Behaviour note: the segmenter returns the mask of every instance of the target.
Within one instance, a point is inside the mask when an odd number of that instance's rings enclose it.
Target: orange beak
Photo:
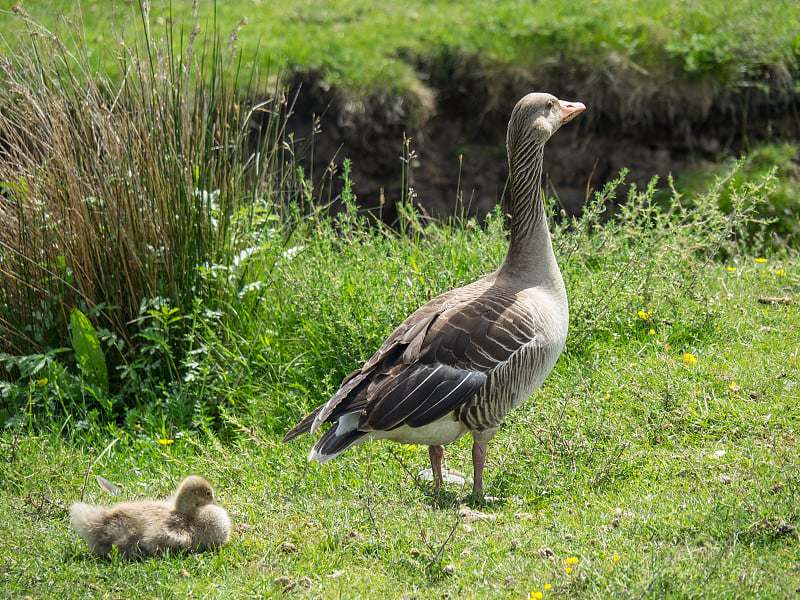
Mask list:
[[[586,106],[580,102],[567,102],[559,99],[559,101],[562,111],[562,122],[566,123],[572,120],[584,111],[586,110]]]

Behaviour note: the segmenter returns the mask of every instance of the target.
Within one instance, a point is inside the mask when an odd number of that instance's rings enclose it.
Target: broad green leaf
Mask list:
[[[107,367],[97,334],[89,319],[79,309],[72,309],[70,320],[70,326],[72,337],[72,343],[79,366],[89,380],[98,385],[107,393],[109,388]]]

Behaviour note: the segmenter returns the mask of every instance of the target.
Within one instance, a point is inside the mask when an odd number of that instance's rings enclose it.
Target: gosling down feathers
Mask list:
[[[168,550],[202,551],[221,546],[229,540],[231,524],[227,512],[215,502],[212,486],[204,478],[195,475],[184,478],[172,499],[165,501],[122,502],[106,507],[98,507],[79,502],[70,507],[70,522],[74,529],[83,537],[91,551],[98,555],[109,555],[115,546],[121,556],[129,556],[135,554],[151,555]]]
[[[506,135],[512,197],[510,239],[507,255],[499,269],[480,280],[437,296],[408,317],[364,365],[348,375],[330,400],[313,411],[284,436],[285,443],[304,432],[316,433],[324,423],[333,423],[312,448],[308,461],[327,462],[366,438],[389,439],[399,443],[428,445],[434,484],[441,485],[443,448],[469,431],[472,435],[473,493],[483,496],[483,473],[488,445],[509,411],[531,396],[551,371],[564,346],[568,328],[568,304],[563,279],[555,259],[542,198],[541,179],[544,144],[559,128],[585,110],[583,103],[562,101],[549,94],[534,93],[524,96],[513,109]]]

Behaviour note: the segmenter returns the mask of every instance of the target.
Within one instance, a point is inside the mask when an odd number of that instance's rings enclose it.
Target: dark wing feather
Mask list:
[[[327,421],[335,421],[343,414],[358,410],[354,405],[354,399],[363,396],[362,389],[369,385],[368,373],[364,373],[361,369],[352,372],[344,379],[340,388],[328,402],[319,406],[288,432],[281,441],[285,443],[308,430],[316,431],[321,423]]]
[[[415,312],[396,329],[362,368],[351,373],[331,399],[313,412],[287,434],[283,441],[287,441],[304,431],[316,431],[323,422],[333,422],[344,414],[360,412],[358,431],[389,430],[404,424],[417,427],[433,422],[465,403],[483,386],[489,373],[535,337],[536,331],[532,318],[517,311],[516,291],[497,287],[491,277],[436,297]]]
[[[397,375],[385,377],[381,385],[376,386],[367,408],[359,423],[359,429],[363,431],[376,430],[390,430],[404,424],[417,427],[437,420],[467,401],[485,382],[486,374],[455,369],[446,365],[422,365],[418,364],[409,366]]]

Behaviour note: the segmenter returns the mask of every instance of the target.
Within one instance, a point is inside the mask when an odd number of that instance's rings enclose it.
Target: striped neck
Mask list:
[[[537,283],[560,276],[553,251],[543,202],[541,184],[544,141],[527,140],[517,147],[509,147],[509,161],[512,199],[510,239],[508,253],[500,271],[515,277],[533,281]]]

